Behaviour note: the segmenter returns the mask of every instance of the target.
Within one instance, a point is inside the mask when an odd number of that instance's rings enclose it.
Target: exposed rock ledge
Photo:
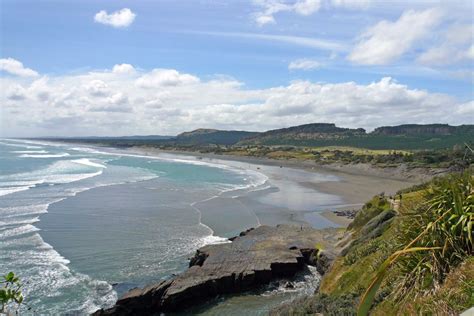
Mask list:
[[[110,309],[97,311],[92,315],[137,315],[176,311],[181,310],[194,304],[201,303],[220,294],[236,293],[256,288],[267,283],[276,278],[291,277],[297,272],[305,268],[305,264],[315,265],[320,273],[324,273],[334,257],[333,245],[337,240],[337,229],[316,230],[311,228],[282,225],[275,227],[263,226],[243,232],[237,237],[231,238],[229,243],[205,246],[199,249],[190,261],[190,266],[188,270],[172,279],[153,284],[141,289],[136,288],[127,293]]]

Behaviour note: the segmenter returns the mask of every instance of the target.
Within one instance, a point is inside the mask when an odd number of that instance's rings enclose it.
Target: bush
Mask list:
[[[425,202],[402,218],[398,242],[402,245],[420,236],[418,240],[414,246],[423,247],[438,248],[431,251],[414,252],[404,256],[398,261],[398,266],[403,275],[399,280],[398,291],[398,296],[403,297],[415,290],[419,293],[432,290],[443,282],[447,273],[466,258],[473,255],[473,240],[474,202],[474,179],[471,172],[466,172],[462,174],[452,175],[436,180],[424,193]]]
[[[8,313],[7,307],[11,303],[15,303],[19,305],[23,302],[23,296],[21,290],[22,286],[19,279],[13,272],[9,272],[8,274],[3,276],[3,280],[0,283],[4,286],[0,290],[0,313]]]

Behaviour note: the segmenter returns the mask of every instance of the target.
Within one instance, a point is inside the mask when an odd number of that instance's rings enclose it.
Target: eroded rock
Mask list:
[[[262,226],[242,233],[229,243],[205,246],[199,249],[191,260],[189,269],[172,279],[148,286],[143,289],[134,289],[121,298],[112,309],[98,311],[93,315],[127,315],[150,314],[161,312],[177,311],[205,301],[221,294],[236,293],[257,288],[277,278],[290,277],[304,268],[306,264],[315,265],[323,274],[329,266],[332,256],[328,256],[328,251],[318,252],[316,245],[320,246],[326,249],[331,249],[336,239],[337,230],[333,229],[318,230],[285,225],[280,225],[276,227]]]

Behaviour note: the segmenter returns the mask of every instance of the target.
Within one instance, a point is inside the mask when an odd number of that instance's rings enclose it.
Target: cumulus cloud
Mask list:
[[[11,58],[4,58],[0,59],[0,71],[3,71],[16,76],[25,77],[34,77],[39,76],[37,72],[29,68],[24,67],[23,63],[15,59]]]
[[[109,14],[104,9],[95,14],[94,19],[95,22],[103,24],[112,26],[116,28],[125,28],[131,25],[135,21],[136,14],[132,12],[129,8],[123,8],[123,9],[113,12]]]
[[[384,20],[371,27],[362,34],[359,41],[353,49],[348,58],[351,61],[358,64],[371,65],[383,65],[395,61],[412,48],[416,42],[422,39],[428,35],[434,26],[435,26],[441,21],[441,12],[436,9],[428,9],[423,11],[408,10],[403,13],[398,20],[393,22]]]
[[[310,59],[308,59],[304,58],[306,59],[301,59],[295,60],[291,62],[290,63],[288,67],[289,70],[312,70],[320,68],[322,64],[316,60]]]
[[[120,74],[132,74],[136,72],[135,68],[132,65],[128,64],[117,64],[113,66],[112,71],[113,73]]]
[[[199,78],[189,74],[182,74],[175,70],[171,69],[155,69],[150,72],[145,74],[136,80],[137,86],[145,88],[154,88],[162,86],[174,86],[192,84],[199,82]]]
[[[334,122],[340,126],[372,128],[381,125],[389,125],[405,123],[429,123],[438,122],[456,124],[468,123],[465,118],[474,116],[473,102],[460,102],[451,96],[411,88],[389,77],[367,84],[360,84],[353,82],[329,83],[316,83],[309,81],[296,81],[287,85],[262,89],[247,89],[243,83],[229,77],[222,76],[204,80],[194,75],[172,69],[136,70],[135,74],[115,73],[111,69],[100,71],[54,77],[43,77],[30,81],[12,77],[0,77],[0,84],[8,93],[0,94],[3,136],[84,135],[176,134],[183,131],[201,127],[258,130],[262,131],[269,129],[314,122]]]
[[[86,89],[91,96],[100,97],[104,97],[108,95],[109,94],[109,90],[108,86],[104,81],[100,80],[92,80],[84,85],[85,91]]]

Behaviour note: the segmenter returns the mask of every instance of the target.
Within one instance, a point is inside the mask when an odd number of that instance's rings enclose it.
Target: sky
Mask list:
[[[361,127],[370,130],[378,126],[418,123],[474,124],[474,14],[472,1],[465,0],[381,0],[200,0],[192,1],[176,0],[132,1],[110,0],[93,1],[87,0],[0,0],[0,137],[163,135],[172,135],[197,128],[212,128],[259,131],[317,122],[330,122],[342,127]]]

